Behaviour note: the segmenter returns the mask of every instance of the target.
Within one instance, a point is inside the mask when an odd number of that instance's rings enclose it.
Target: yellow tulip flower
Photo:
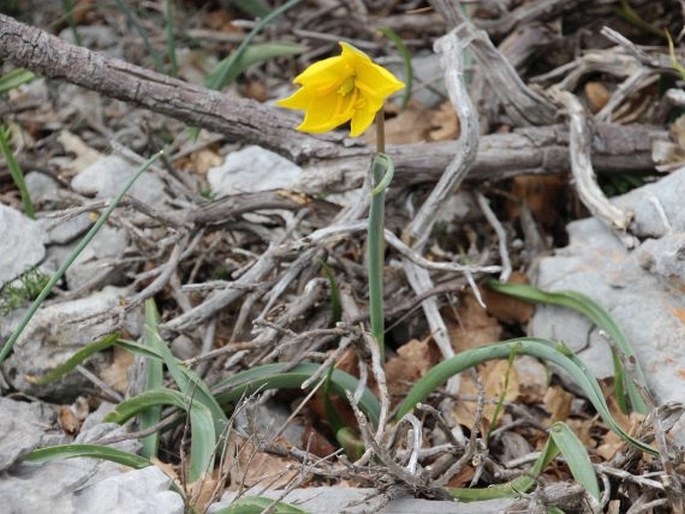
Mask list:
[[[302,87],[288,98],[277,101],[278,105],[289,109],[305,111],[304,121],[296,128],[302,132],[321,133],[331,130],[349,121],[351,122],[350,137],[356,137],[363,133],[371,124],[376,114],[382,107],[384,99],[402,89],[405,85],[390,72],[370,59],[366,54],[347,43],[341,41],[342,55],[325,59],[311,65],[293,80]]]

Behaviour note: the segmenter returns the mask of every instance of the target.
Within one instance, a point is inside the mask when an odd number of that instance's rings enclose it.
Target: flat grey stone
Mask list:
[[[670,401],[685,402],[685,344],[685,299],[682,294],[685,283],[685,218],[682,207],[682,196],[685,192],[685,169],[663,178],[657,183],[642,187],[612,201],[635,214],[636,235],[654,237],[644,241],[634,250],[627,250],[613,233],[596,219],[585,219],[568,224],[569,246],[540,261],[536,285],[548,291],[573,290],[588,295],[605,308],[622,328],[633,345],[650,387],[659,403]],[[597,377],[605,377],[613,374],[610,350],[604,336],[583,317],[564,308],[539,306],[529,326],[530,335],[563,341],[576,352]],[[681,420],[673,432],[677,441],[685,444],[685,423]]]
[[[79,236],[83,235],[93,223],[90,218],[88,213],[83,213],[67,220],[58,222],[54,220],[45,218],[41,218],[39,222],[46,231],[48,235],[48,239],[47,244],[65,244],[70,242]]]
[[[240,150],[229,154],[222,165],[210,169],[207,176],[212,192],[216,193],[218,197],[234,194],[263,191],[277,189],[292,189],[301,173],[301,168],[292,162],[275,153],[255,145],[251,145]]]
[[[98,198],[113,198],[118,194],[123,186],[136,172],[138,168],[117,155],[110,155],[81,170],[72,180],[71,186],[75,191],[85,195],[94,196]],[[150,171],[146,171],[138,179],[127,193],[148,205],[159,208],[165,201],[164,184],[160,178]]]
[[[89,317],[108,312],[119,305],[120,297],[125,295],[124,290],[112,287],[107,288],[86,298],[49,305],[41,309],[37,312],[16,343],[13,352],[1,366],[2,371],[7,381],[18,390],[30,395],[62,399],[75,397],[91,384],[80,373],[72,372],[58,380],[45,386],[35,384],[28,380],[28,376],[41,377],[64,362],[85,345],[114,330],[113,322],[100,320],[96,323],[82,321]],[[88,366],[104,365],[107,360],[103,355],[97,355],[90,358]]]
[[[639,237],[659,237],[672,230],[679,232],[685,231],[685,212],[682,208],[683,199],[685,194],[685,167],[665,176],[658,181],[633,190],[612,200],[617,206],[632,211],[635,217],[632,229],[633,234]]]
[[[180,495],[170,489],[172,481],[162,470],[154,466],[137,470],[133,470],[112,475],[85,488],[74,496],[74,504],[78,512],[93,514],[184,514],[184,502]]]
[[[0,288],[8,281],[16,278],[29,269],[36,266],[43,260],[46,251],[44,244],[47,238],[45,230],[36,222],[13,208],[0,204]]]
[[[32,201],[38,203],[53,195],[55,196],[59,188],[59,182],[44,173],[33,171],[25,174],[25,183],[31,197]]]
[[[49,405],[41,402],[22,402],[0,397],[0,472],[7,470],[19,459],[37,447],[49,444],[56,444],[66,441],[66,437],[59,434],[50,435],[46,434],[43,427],[49,427],[54,423],[56,416],[56,410]]]
[[[415,498],[408,495],[395,499],[386,504],[382,496],[374,489],[335,487],[314,487],[297,489],[287,494],[281,501],[295,505],[311,514],[322,514],[341,513],[358,514],[372,512],[382,514],[414,514],[418,513],[445,514],[494,514],[503,512],[513,499],[502,499],[468,503],[462,503],[446,501],[433,501]],[[233,492],[226,492],[220,501],[211,505],[208,510],[208,514],[214,513],[230,505],[237,494]],[[253,489],[247,493],[275,499],[280,498],[283,492],[277,490],[257,491]]]
[[[0,497],[2,501],[1,512],[11,514],[28,514],[43,513],[58,514],[146,512],[157,513],[168,512],[172,514],[183,512],[178,508],[180,497],[174,493],[167,491],[170,481],[158,468],[150,468],[145,473],[129,471],[115,463],[93,458],[74,458],[41,463],[29,462],[18,462],[0,473]],[[104,405],[87,418],[80,433],[74,442],[81,443],[91,442],[102,437],[120,435],[126,430],[113,423],[101,423],[102,417],[112,406]],[[128,440],[112,445],[127,452],[135,452],[141,447],[137,441]],[[47,425],[35,423],[34,430],[42,432]],[[57,441],[40,445],[49,445],[65,441]],[[98,503],[98,498],[107,499]]]

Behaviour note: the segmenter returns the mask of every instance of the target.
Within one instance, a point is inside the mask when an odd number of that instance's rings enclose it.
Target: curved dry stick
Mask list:
[[[591,138],[585,110],[579,100],[571,92],[558,90],[552,94],[566,107],[569,118],[570,140],[569,148],[571,161],[571,168],[574,179],[574,185],[583,204],[589,209],[591,213],[612,229],[624,235],[632,218],[632,213],[624,211],[610,202],[597,184],[590,157],[591,149]]]

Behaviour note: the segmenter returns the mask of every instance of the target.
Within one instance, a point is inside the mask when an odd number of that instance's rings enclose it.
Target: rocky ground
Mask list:
[[[566,512],[682,512],[685,381],[684,218],[685,152],[683,6],[675,1],[584,1],[474,2],[373,0],[113,2],[0,2],[0,109],[8,147],[0,164],[0,383],[0,493],[4,512],[214,512],[290,512],[277,499],[309,512],[545,512],[555,506]],[[397,169],[386,198],[386,257],[384,271],[386,361],[383,366],[369,338],[366,263],[367,168],[376,143],[374,130],[353,140],[344,129],[316,136],[295,131],[300,118],[273,104],[292,92],[291,79],[312,62],[338,53],[337,41],[350,41],[412,86],[386,104],[386,144]],[[657,447],[657,455],[631,450],[572,375],[528,354],[483,362],[432,392],[414,414],[396,421],[393,414],[414,384],[438,363],[489,344],[526,336],[564,342],[596,377],[610,413],[623,430]],[[221,403],[224,433],[205,443],[218,455],[199,480],[190,479],[201,438],[193,407],[171,406],[158,410],[156,423],[112,417],[149,388],[155,361],[135,346],[149,344],[151,330],[197,383],[185,390],[168,359],[156,387],[183,392],[189,406],[206,391]],[[238,374],[281,363],[286,371],[301,362],[330,365],[353,376],[381,403],[380,419],[370,422],[341,395],[263,384],[223,402],[240,384],[225,382]],[[467,487],[477,490],[530,474],[555,422],[568,425],[585,447],[602,492],[598,498],[582,488],[567,458],[553,459],[526,489],[468,504],[451,500]],[[559,305],[527,303],[495,292],[485,284],[490,280],[582,293],[601,306],[628,337],[636,355],[613,353],[616,337],[584,315]],[[145,456],[153,465],[132,469],[99,457],[32,461],[33,450],[70,443],[90,444]],[[616,359],[637,380],[647,411],[625,413],[614,399]],[[165,152],[136,181],[72,264],[66,265],[125,184],[163,147]],[[60,276],[17,340],[11,340],[39,293],[56,273]],[[226,57],[234,67],[218,93],[212,70]],[[342,439],[330,406],[353,435]],[[144,437],[159,432],[158,448],[150,454]],[[239,507],[247,493],[267,502]],[[20,68],[36,74],[11,84]],[[344,443],[361,444],[363,456]],[[153,301],[161,318],[151,321]]]

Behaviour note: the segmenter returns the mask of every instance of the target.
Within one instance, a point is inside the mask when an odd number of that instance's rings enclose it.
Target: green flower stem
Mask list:
[[[15,184],[19,190],[26,215],[31,219],[35,219],[35,214],[29,192],[26,186],[22,171],[10,147],[10,132],[8,127],[0,126],[0,151],[5,158],[11,176]]]
[[[69,255],[49,281],[27,311],[18,326],[13,332],[3,346],[0,352],[0,363],[2,363],[9,354],[17,340],[33,316],[56,284],[62,277],[66,271],[96,235],[128,191],[135,182],[164,152],[162,150],[147,160],[127,182],[86,235]]]
[[[386,173],[393,168],[390,159],[383,153],[385,148],[384,115],[381,109],[376,117],[377,141],[377,153],[373,160],[371,167],[371,198],[368,222],[368,273],[369,307],[371,332],[378,345],[382,363],[384,360],[384,319],[383,296],[384,233],[384,212],[385,192],[393,175]]]

